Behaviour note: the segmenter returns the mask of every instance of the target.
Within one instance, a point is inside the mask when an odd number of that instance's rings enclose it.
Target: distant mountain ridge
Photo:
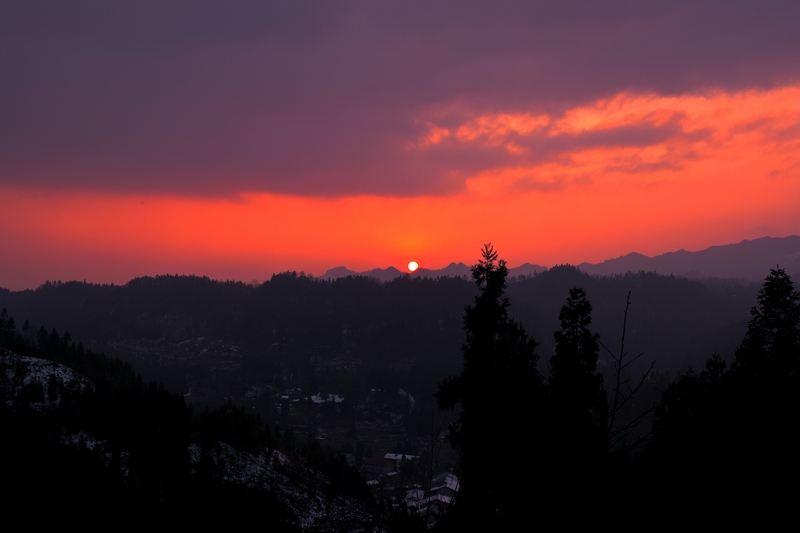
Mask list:
[[[471,277],[471,267],[461,262],[457,263],[452,262],[447,266],[441,269],[433,269],[419,268],[414,272],[403,272],[392,266],[385,269],[377,268],[359,273],[342,266],[332,268],[325,272],[320,278],[329,280],[349,276],[365,276],[384,282],[390,281],[400,276],[409,275],[413,277],[426,277],[433,278],[445,276],[450,277]],[[547,271],[547,267],[526,263],[518,267],[509,269],[509,276],[531,275]]]
[[[651,258],[637,253],[633,253],[597,264],[583,263],[577,266],[583,271],[592,275],[609,275],[622,273],[643,271],[654,272],[664,275],[674,275],[693,279],[712,278],[735,278],[756,281],[761,281],[769,273],[769,269],[779,266],[791,275],[800,273],[800,236],[794,235],[781,238],[764,237],[752,240],[744,240],[736,244],[713,246],[701,251],[691,252],[684,250],[662,254]]]
[[[785,269],[795,280],[800,281],[800,236],[794,235],[780,238],[765,237],[727,245],[714,246],[693,253],[682,249],[652,257],[635,252],[596,264],[583,262],[577,267],[590,275],[601,276],[643,271],[694,279],[713,278],[730,278],[760,281],[769,273],[769,269],[778,266]],[[334,279],[351,275],[367,276],[385,282],[404,275],[427,277],[470,277],[470,266],[454,262],[439,270],[420,268],[414,273],[403,272],[392,266],[384,269],[378,268],[358,273],[342,266],[330,269],[320,277],[326,279]],[[547,271],[547,267],[535,264],[525,263],[521,266],[509,269],[509,276],[526,276]]]

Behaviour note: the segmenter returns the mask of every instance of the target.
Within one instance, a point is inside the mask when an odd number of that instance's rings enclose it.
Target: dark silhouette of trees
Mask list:
[[[515,516],[525,511],[523,501],[529,498],[528,494],[521,495],[515,488],[526,475],[525,466],[515,470],[498,466],[498,460],[508,452],[508,433],[517,434],[524,429],[528,434],[529,449],[535,445],[536,437],[534,424],[543,398],[543,383],[537,371],[536,342],[527,335],[521,325],[508,316],[509,301],[503,297],[508,272],[504,261],[499,259],[491,244],[486,244],[482,251],[482,258],[472,268],[472,278],[481,289],[473,305],[467,307],[464,319],[466,343],[463,347],[464,366],[461,375],[441,382],[437,396],[439,409],[453,409],[460,403],[461,411],[459,418],[451,427],[449,437],[453,446],[460,446],[460,490],[454,506],[438,526],[442,530],[484,530],[489,527],[501,530],[512,523]]]
[[[737,443],[726,441],[733,435],[737,422],[731,416],[734,411],[729,404],[731,391],[725,363],[718,354],[714,354],[707,362],[705,367],[699,374],[691,368],[665,390],[660,403],[656,409],[656,419],[653,430],[653,438],[647,448],[645,457],[649,471],[655,471],[657,477],[664,479],[697,477],[701,485],[696,482],[685,490],[700,489],[704,492],[713,492],[709,484],[715,485],[728,477],[730,456],[727,452]]]
[[[782,268],[772,269],[757,297],[757,305],[751,309],[751,318],[747,332],[738,350],[730,374],[730,382],[727,386],[727,404],[734,406],[735,412],[728,414],[736,422],[730,425],[734,431],[730,438],[735,440],[738,454],[749,459],[741,468],[755,479],[765,480],[765,476],[774,476],[779,472],[788,479],[800,472],[800,460],[796,451],[800,445],[800,371],[800,297],[792,281]]]
[[[800,395],[797,370],[800,359],[800,298],[791,280],[782,269],[773,269],[766,279],[751,313],[750,323],[730,371],[718,354],[712,355],[699,375],[690,369],[666,390],[657,411],[652,440],[643,459],[647,471],[653,478],[678,480],[682,484],[680,499],[703,496],[710,504],[726,501],[739,501],[764,510],[767,500],[778,507],[785,496],[782,487],[794,482],[800,471],[797,450],[800,445]],[[664,487],[659,487],[661,500],[668,506],[679,498]]]
[[[736,354],[736,359],[732,367],[733,372],[766,385],[779,385],[775,382],[795,379],[798,370],[800,343],[800,295],[794,288],[793,282],[783,269],[778,268],[771,271],[758,295],[757,305],[750,310],[751,318],[747,332]]]
[[[325,392],[326,374],[293,356],[301,352],[316,360],[333,351],[367,364],[348,381],[354,393],[366,381],[387,391],[401,386],[422,397],[438,377],[406,387],[411,377],[449,375],[463,362],[461,375],[443,381],[436,397],[438,409],[455,409],[449,439],[460,451],[461,492],[436,530],[517,530],[518,522],[553,518],[588,522],[625,503],[631,519],[660,517],[693,501],[713,516],[722,501],[751,505],[765,495],[774,497],[797,479],[800,442],[800,296],[783,269],[771,270],[756,298],[757,287],[708,306],[709,289],[697,283],[644,273],[609,279],[590,278],[571,267],[561,267],[509,287],[515,310],[547,300],[542,320],[526,321],[543,338],[558,327],[547,388],[536,370],[536,344],[509,314],[506,265],[488,244],[472,272],[477,287],[459,279],[430,280],[403,278],[382,285],[359,277],[326,282],[284,273],[257,288],[202,279],[169,277],[140,280],[125,288],[96,288],[118,303],[92,307],[99,328],[119,328],[121,338],[140,335],[160,338],[176,324],[182,328],[173,340],[213,332],[218,339],[245,339],[241,383],[274,382],[274,389],[261,395],[262,420],[233,401],[195,417],[181,396],[137,377],[130,365],[93,353],[71,339],[83,336],[72,324],[55,323],[60,332],[26,323],[18,333],[13,317],[0,310],[0,352],[50,359],[70,367],[93,384],[82,391],[79,382],[61,382],[53,376],[41,383],[24,384],[29,367],[19,356],[3,356],[0,391],[0,448],[7,459],[0,467],[9,485],[22,487],[12,506],[38,491],[36,500],[89,514],[90,506],[138,516],[135,526],[169,515],[181,516],[188,503],[203,509],[215,508],[220,522],[232,512],[248,517],[265,500],[274,516],[293,520],[268,493],[234,486],[218,479],[211,452],[219,441],[252,453],[280,448],[331,478],[325,494],[333,498],[342,493],[371,503],[368,489],[341,458],[327,452],[319,442],[295,435],[288,416],[277,426],[275,404],[289,372]],[[709,335],[697,340],[706,356],[723,333],[715,332],[716,320],[733,301],[743,301],[739,321],[754,300],[749,326],[730,368],[719,353],[683,373],[662,394],[651,441],[643,453],[610,453],[636,426],[642,402],[633,395],[657,389],[633,365],[639,345],[655,345],[679,358],[687,344],[669,342],[668,334],[685,335],[690,322]],[[635,315],[624,314],[621,343],[608,350],[593,331],[610,332],[610,293],[620,294],[623,280],[640,294]],[[358,458],[384,452],[353,425],[342,451],[355,449]],[[431,411],[429,403],[407,415],[408,441],[399,441],[397,451],[412,453],[421,443],[411,429]],[[413,352],[419,360],[401,375],[377,372],[378,363]],[[424,527],[421,521],[383,504],[382,520],[394,520],[398,531]],[[85,431],[101,442],[96,450],[63,447],[60,438]],[[421,462],[430,485],[439,433],[431,422],[429,454]],[[610,354],[605,397],[598,374],[598,346]],[[89,288],[62,283],[36,291],[47,298]],[[205,449],[195,474],[187,450],[189,441]],[[435,355],[452,366],[430,366]],[[477,293],[476,297],[458,324],[462,308]],[[736,343],[724,344],[721,353],[733,353]],[[144,313],[157,301],[158,315]],[[323,488],[314,478],[309,490]],[[25,405],[45,405],[42,411]]]
[[[274,448],[277,443],[268,425],[265,427],[262,423],[260,417],[251,413],[247,413],[244,407],[237,407],[230,401],[212,410],[206,408],[199,419],[199,440],[205,445],[212,443],[216,440],[220,440],[237,449],[251,453],[257,454],[267,447]]]
[[[607,410],[602,376],[596,372],[599,348],[599,336],[590,330],[592,307],[583,288],[573,287],[559,314],[561,329],[555,332],[555,354],[550,360],[551,374],[550,381],[552,429],[554,449],[561,467],[558,479],[565,483],[573,483],[576,477],[583,477],[590,474],[601,460],[606,451],[605,427]]]

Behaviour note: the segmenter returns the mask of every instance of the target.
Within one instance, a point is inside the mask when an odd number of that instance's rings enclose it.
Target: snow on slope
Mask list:
[[[305,465],[296,465],[285,455],[277,450],[259,455],[242,452],[222,442],[207,447],[207,455],[214,463],[214,475],[223,481],[259,490],[271,490],[298,518],[301,529],[305,531],[368,531],[375,517],[358,500],[341,496],[326,498],[326,489],[329,482],[323,474]],[[6,389],[7,405],[25,404],[31,409],[42,412],[58,405],[60,394],[65,388],[78,393],[92,386],[89,380],[64,365],[48,360],[8,353],[0,356],[0,385]],[[60,439],[63,446],[103,450],[104,441],[98,440],[89,432],[79,431],[75,433],[64,433]],[[194,471],[198,469],[205,450],[200,444],[190,444],[189,451]],[[121,468],[127,473],[127,452],[123,452]],[[50,395],[51,377],[59,383]],[[108,464],[111,460],[111,454],[106,453]]]
[[[213,460],[218,477],[225,481],[242,485],[255,489],[273,491],[281,502],[289,508],[298,518],[301,529],[317,531],[365,531],[365,525],[373,522],[374,516],[356,499],[339,496],[329,500],[326,496],[327,480],[322,474],[311,468],[295,465],[282,453],[276,450],[269,454],[255,455],[237,450],[221,441],[216,444],[208,447],[208,456]],[[189,449],[192,462],[195,470],[199,465],[205,450],[200,445],[192,444]]]
[[[51,396],[49,388],[51,384],[50,377],[55,377],[61,389],[67,388],[75,392],[82,392],[85,387],[91,387],[89,380],[64,365],[51,361],[28,356],[23,356],[12,353],[0,354],[0,382],[4,383],[7,395],[18,399],[27,391],[33,391],[33,398],[29,398],[29,405],[32,409],[39,410],[51,406],[49,397],[55,398],[51,405],[58,405],[60,397],[55,390]],[[7,404],[12,405],[16,402],[8,399]],[[37,392],[41,390],[41,395]]]

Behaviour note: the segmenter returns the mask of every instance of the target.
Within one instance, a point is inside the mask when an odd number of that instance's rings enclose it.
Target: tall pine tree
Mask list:
[[[794,288],[793,282],[783,269],[778,268],[771,271],[758,295],[757,305],[750,310],[751,318],[747,332],[736,354],[736,359],[732,368],[734,372],[769,387],[778,386],[782,388],[785,381],[795,379],[800,361],[800,295]]]
[[[464,319],[466,343],[463,347],[464,367],[460,376],[442,382],[437,396],[439,409],[452,409],[459,403],[462,410],[459,419],[451,428],[450,439],[453,446],[460,446],[460,490],[454,506],[437,528],[448,531],[502,529],[512,524],[515,516],[526,509],[522,502],[531,496],[519,491],[519,481],[532,474],[532,461],[539,411],[543,395],[542,381],[537,371],[536,342],[527,335],[521,325],[508,316],[509,301],[503,297],[508,271],[505,263],[489,244],[484,246],[481,260],[472,267],[472,277],[481,290],[473,305],[467,307]],[[528,460],[514,466],[502,463],[512,446],[518,449],[523,438],[530,442],[526,449]]]
[[[555,332],[555,354],[550,360],[551,369],[550,388],[551,392],[554,452],[561,463],[564,481],[586,474],[596,466],[607,447],[604,437],[605,421],[603,417],[606,410],[602,376],[596,373],[599,348],[599,335],[590,330],[592,307],[583,288],[573,287],[559,315],[561,329]]]

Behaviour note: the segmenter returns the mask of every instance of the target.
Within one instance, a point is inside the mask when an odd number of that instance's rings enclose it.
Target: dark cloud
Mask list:
[[[714,87],[726,89],[765,88],[800,80],[800,4],[739,2],[597,3],[377,2],[192,2],[3,2],[0,12],[0,182],[42,186],[188,194],[228,194],[256,190],[322,195],[369,193],[402,195],[447,193],[463,186],[451,169],[484,167],[502,156],[492,150],[456,149],[421,152],[407,146],[419,138],[419,122],[431,112],[458,103],[478,113],[538,110],[552,113],[624,90],[678,94]],[[639,133],[618,131],[616,143],[635,142]],[[577,136],[572,142],[602,142]]]
[[[581,150],[604,147],[643,147],[657,145],[677,136],[688,137],[682,131],[676,120],[661,125],[641,124],[581,132],[576,134],[563,134],[552,136],[533,136],[523,143],[516,141],[529,149],[526,159],[530,162],[537,163],[572,150]],[[700,133],[706,134],[710,132],[693,132],[691,137],[696,140],[700,137]]]
[[[514,183],[513,187],[518,190],[523,191],[536,190],[542,192],[560,191],[571,185],[574,185],[571,179],[559,176],[551,179],[539,179],[533,176],[531,176],[519,180]],[[578,181],[578,185],[584,184],[584,182]]]
[[[650,172],[667,169],[680,170],[684,159],[694,159],[695,155],[686,143],[701,141],[712,142],[712,130],[698,129],[688,133],[683,131],[680,125],[681,113],[674,113],[670,120],[658,125],[643,123],[570,133],[551,134],[553,128],[545,126],[541,130],[525,135],[511,131],[503,135],[477,136],[470,141],[451,136],[445,138],[437,144],[421,149],[434,153],[428,155],[430,162],[448,163],[450,167],[459,169],[463,175],[473,175],[496,168],[533,167],[550,162],[569,165],[569,159],[574,153],[599,148],[641,148],[662,145],[672,140],[680,141],[678,150],[668,148],[657,162],[643,162],[634,154],[626,157],[624,163],[604,166],[602,170],[632,173]],[[532,178],[518,182],[519,187],[544,191],[559,190],[575,184],[587,184],[561,178],[543,180]],[[516,151],[509,151],[507,144],[512,144]]]

